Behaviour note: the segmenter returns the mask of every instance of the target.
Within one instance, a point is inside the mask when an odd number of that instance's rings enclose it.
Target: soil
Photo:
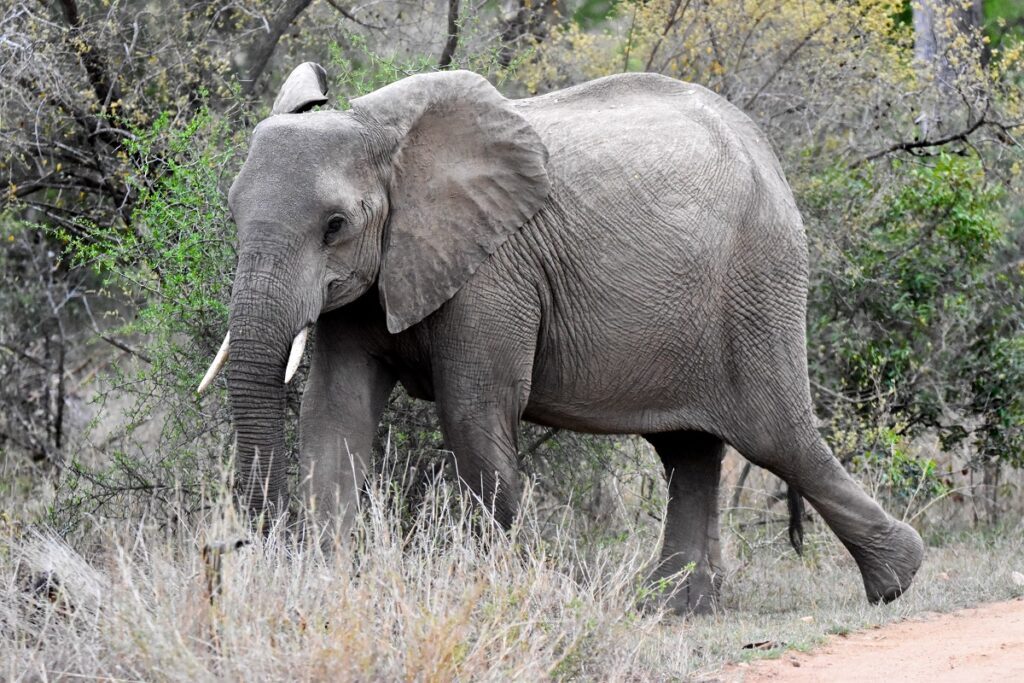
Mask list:
[[[1024,598],[941,615],[931,613],[906,621],[844,636],[831,636],[824,645],[807,654],[788,650],[780,658],[730,665],[713,679],[719,681],[752,683],[768,681],[891,681],[936,683],[942,681],[1024,681]]]

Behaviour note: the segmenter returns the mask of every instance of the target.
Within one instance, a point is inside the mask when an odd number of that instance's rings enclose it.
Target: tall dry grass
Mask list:
[[[529,515],[508,535],[495,526],[492,518],[445,485],[435,489],[412,519],[403,514],[392,487],[382,478],[367,494],[352,543],[334,537],[322,546],[298,542],[281,524],[270,530],[265,539],[243,545],[234,539],[251,540],[228,505],[220,505],[201,524],[167,530],[138,525],[96,523],[89,537],[71,544],[45,532],[8,530],[11,545],[2,562],[3,597],[0,618],[4,674],[12,679],[96,676],[122,679],[213,680],[529,680],[576,676],[642,677],[655,666],[684,672],[690,668],[683,632],[660,629],[661,617],[641,618],[634,608],[641,573],[656,547],[654,538],[582,552],[567,533],[542,534]]]
[[[260,540],[247,533],[228,505],[213,500],[205,519],[171,528],[97,520],[80,536],[63,540],[44,530],[4,526],[6,546],[0,556],[0,676],[12,680],[410,680],[679,680],[705,676],[727,661],[752,655],[743,645],[768,640],[786,647],[807,647],[829,633],[1024,593],[1012,583],[1011,571],[1024,571],[1024,528],[1018,524],[1000,534],[935,537],[923,570],[908,595],[889,606],[868,606],[853,562],[830,533],[816,525],[809,534],[805,557],[799,560],[767,531],[755,538],[756,527],[726,526],[726,546],[730,567],[720,614],[686,621],[659,613],[641,615],[635,607],[645,566],[658,550],[657,528],[637,526],[634,532],[581,547],[572,512],[543,525],[528,494],[522,522],[508,535],[496,528],[490,517],[445,484],[434,488],[414,516],[404,512],[399,487],[387,476],[374,480],[365,498],[352,543],[331,538],[326,550],[299,542],[280,524]]]

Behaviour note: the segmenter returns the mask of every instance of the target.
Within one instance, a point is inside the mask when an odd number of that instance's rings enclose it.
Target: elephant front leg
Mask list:
[[[318,325],[317,342],[301,407],[300,420],[300,467],[301,487],[308,528],[326,542],[336,535],[343,540],[347,540],[357,512],[358,501],[365,477],[377,428],[388,398],[396,380],[390,369],[357,345],[346,335],[339,335],[323,325]]]
[[[718,522],[718,489],[724,445],[719,438],[700,432],[672,432],[644,436],[654,446],[664,465],[668,486],[668,501],[661,555],[648,580],[653,600],[664,600],[668,608],[678,614],[711,612],[715,607],[722,568]]]
[[[515,292],[507,287],[490,288],[481,285],[478,291],[463,290],[433,323],[438,341],[432,350],[432,366],[437,408],[446,445],[453,452],[459,480],[493,512],[496,520],[507,530],[518,513],[521,493],[521,479],[518,466],[517,434],[519,422],[528,403],[539,324],[539,309],[517,300],[502,300]],[[518,311],[513,319],[509,310]],[[477,276],[487,278],[487,272]]]
[[[446,445],[454,454],[458,479],[487,509],[492,511],[496,521],[505,529],[510,528],[518,512],[521,493],[521,478],[518,470],[517,429],[519,418],[518,402],[511,395],[514,391],[508,390],[483,400],[446,402],[438,407]]]

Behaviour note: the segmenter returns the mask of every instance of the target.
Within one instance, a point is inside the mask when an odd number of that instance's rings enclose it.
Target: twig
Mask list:
[[[624,73],[629,71],[629,61],[633,38],[637,10],[634,5],[629,32],[627,38],[624,54],[624,57],[622,71]]]
[[[853,405],[861,405],[871,403],[879,400],[879,396],[875,396],[865,399],[855,399],[833,390],[811,379],[810,383],[815,389],[825,394],[837,399]]]
[[[745,530],[752,527],[771,526],[778,524],[786,523],[789,521],[788,517],[774,517],[770,518],[766,518],[737,523],[734,528],[738,530]]]
[[[743,109],[748,112],[754,103],[796,55],[811,39],[818,31],[821,27],[821,25],[806,34],[803,39],[798,42],[776,67],[775,69],[752,96],[744,103]]]
[[[552,439],[556,435],[561,431],[557,428],[550,428],[534,441],[524,452],[524,456],[532,457],[540,447]]]
[[[752,469],[752,462],[746,462],[736,483],[731,501],[730,507],[734,509],[738,507],[740,496],[744,486],[745,482],[749,475]]]
[[[385,27],[378,25],[368,23],[361,20],[356,17],[348,10],[336,2],[336,0],[325,0],[329,5],[341,14],[347,19],[361,26],[375,30],[385,30]]]

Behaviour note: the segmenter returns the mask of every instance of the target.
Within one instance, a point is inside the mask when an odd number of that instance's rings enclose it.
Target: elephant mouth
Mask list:
[[[328,282],[322,312],[332,311],[349,303],[356,298],[358,294],[366,289],[366,283],[353,271],[343,277],[333,279]]]

